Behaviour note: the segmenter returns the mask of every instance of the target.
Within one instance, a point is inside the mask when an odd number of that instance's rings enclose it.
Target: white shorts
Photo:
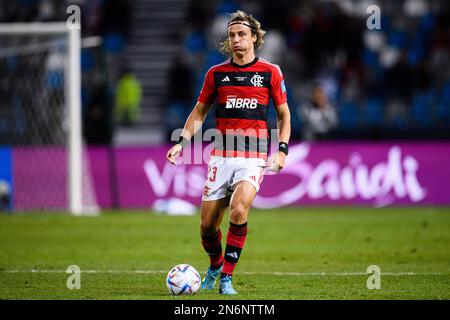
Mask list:
[[[247,181],[253,185],[258,193],[264,174],[264,166],[266,162],[265,160],[258,158],[228,157],[211,156],[208,167],[208,176],[205,183],[202,199],[202,201],[208,201],[217,200],[228,196],[232,194],[237,183],[241,181]]]

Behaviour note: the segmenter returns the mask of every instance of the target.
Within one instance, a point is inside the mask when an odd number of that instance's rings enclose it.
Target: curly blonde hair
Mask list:
[[[256,35],[257,39],[254,45],[254,50],[259,49],[263,45],[264,41],[264,36],[266,32],[261,27],[261,23],[257,20],[251,15],[249,15],[243,11],[239,10],[230,15],[230,19],[228,23],[228,26],[235,22],[246,22],[245,26],[248,25],[252,31],[252,35]],[[228,35],[219,43],[219,50],[222,54],[227,55],[231,55],[232,53],[230,46]]]

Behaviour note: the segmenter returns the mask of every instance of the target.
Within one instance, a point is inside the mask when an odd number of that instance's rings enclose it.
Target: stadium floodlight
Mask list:
[[[23,173],[18,172],[14,187],[15,208],[22,211],[33,210],[68,210],[75,215],[95,215],[99,212],[87,155],[84,151],[82,139],[81,82],[81,64],[80,60],[82,43],[79,29],[69,28],[65,22],[53,23],[0,23],[0,82],[4,85],[0,89],[0,112],[4,121],[0,129],[0,145],[9,145],[13,147],[13,153],[18,153],[13,158],[14,173],[21,168],[23,162],[29,162]],[[32,157],[20,160],[20,156]]]

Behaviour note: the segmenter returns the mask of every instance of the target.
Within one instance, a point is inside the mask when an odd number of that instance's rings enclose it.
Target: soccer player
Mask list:
[[[202,290],[213,289],[220,274],[219,294],[237,294],[232,285],[232,275],[240,256],[247,234],[247,221],[250,208],[260,186],[265,170],[269,166],[272,171],[279,172],[285,164],[291,130],[290,121],[290,112],[287,104],[286,91],[283,76],[279,67],[256,56],[254,51],[262,45],[265,32],[261,28],[261,24],[252,16],[240,11],[231,14],[227,29],[227,37],[221,44],[220,51],[230,56],[228,60],[209,69],[206,75],[198,101],[187,119],[179,140],[167,153],[167,160],[176,165],[175,159],[199,128],[196,122],[203,122],[209,110],[215,103],[216,128],[221,134],[222,139],[216,139],[209,163],[207,177],[202,198],[200,231],[203,246],[210,259],[210,265],[201,285]],[[270,97],[276,108],[280,142],[278,152],[268,161],[268,136],[267,116]],[[230,223],[226,239],[225,253],[222,251],[220,226],[223,215],[228,207]]]

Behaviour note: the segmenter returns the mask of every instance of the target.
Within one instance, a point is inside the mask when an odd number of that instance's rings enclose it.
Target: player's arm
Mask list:
[[[287,104],[288,103],[285,103],[280,105],[276,106],[277,118],[277,125],[279,132],[279,141],[282,142],[289,143],[291,132],[291,117],[289,108]]]
[[[279,134],[280,147],[275,161],[278,161],[278,169],[280,170],[284,167],[288,150],[287,146],[289,142],[291,133],[291,117],[289,108],[287,104],[288,103],[284,103],[276,106],[277,118],[277,126]]]
[[[169,162],[176,166],[175,157],[181,153],[182,149],[201,127],[205,119],[207,114],[211,108],[211,106],[201,102],[197,102],[187,119],[178,141],[167,153],[166,157]]]

